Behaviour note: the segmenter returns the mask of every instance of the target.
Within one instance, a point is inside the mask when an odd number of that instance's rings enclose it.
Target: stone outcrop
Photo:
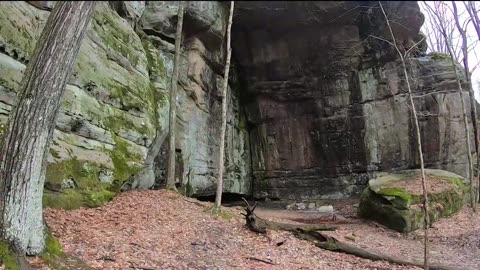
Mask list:
[[[422,187],[421,183],[420,170],[399,171],[395,174],[383,174],[374,179],[369,180],[368,186],[362,194],[359,209],[359,216],[377,221],[392,229],[402,232],[409,232],[424,227],[424,217],[422,203]],[[469,190],[464,183],[465,179],[458,175],[446,171],[427,169],[426,174],[429,185],[428,191],[429,201],[429,221],[431,225],[440,218],[452,215],[463,207],[465,193]]]
[[[75,68],[63,98],[49,157],[47,174],[45,204],[70,208],[86,205],[96,205],[116,191],[127,180],[137,188],[151,188],[154,183],[154,160],[163,158],[162,153],[157,156],[168,132],[168,85],[172,67],[173,45],[168,33],[158,29],[162,22],[154,22],[162,14],[154,12],[164,4],[172,13],[161,17],[167,20],[175,20],[176,8],[173,2],[153,2],[146,6],[143,1],[98,3],[86,37],[82,44]],[[218,131],[215,127],[220,110],[218,86],[221,78],[220,69],[223,57],[222,42],[224,7],[217,2],[194,2],[187,10],[187,32],[185,38],[178,105],[177,147],[185,169],[177,172],[179,185],[190,195],[214,192],[217,144]],[[23,2],[0,2],[0,17],[2,25],[0,33],[0,123],[3,129],[16,98],[16,93],[24,70],[51,9],[54,3],[46,1],[33,5]],[[250,193],[250,158],[247,135],[241,125],[243,118],[235,88],[231,96],[227,145],[228,157],[225,192]],[[150,171],[140,170],[146,166],[150,166]],[[161,177],[157,177],[157,182],[161,182]]]
[[[405,169],[419,167],[411,113],[407,100],[406,86],[401,65],[392,46],[380,39],[392,40],[376,2],[260,2],[252,2],[238,2],[234,26],[234,55],[238,62],[238,69],[245,84],[243,89],[251,137],[253,173],[253,190],[256,197],[280,198],[341,197],[361,191],[371,176],[380,171]],[[427,167],[444,169],[464,175],[466,164],[465,135],[462,126],[460,95],[456,90],[455,77],[448,61],[430,57],[417,50],[410,71],[416,105],[419,111]],[[405,28],[393,26],[399,45],[408,48],[419,39],[419,30],[424,20],[416,2],[384,2],[386,12]]]
[[[362,190],[371,176],[380,171],[414,168],[417,160],[410,112],[406,101],[405,84],[394,49],[378,38],[389,39],[377,2],[262,2],[241,2],[236,2],[232,41],[233,53],[232,74],[229,85],[225,172],[225,192],[250,195],[260,198],[302,199],[346,196]],[[47,205],[67,203],[69,208],[85,205],[96,205],[121,189],[160,187],[164,183],[168,126],[168,90],[173,64],[174,36],[177,17],[177,2],[159,1],[112,1],[98,3],[64,97],[50,153],[45,197]],[[177,106],[176,178],[178,189],[189,196],[208,196],[215,194],[220,117],[221,86],[225,49],[224,39],[228,8],[226,3],[213,1],[190,1],[186,9]],[[454,76],[447,60],[423,55],[424,51],[417,49],[411,70],[425,148],[427,167],[450,170],[463,176],[465,169],[465,140],[462,125],[459,95],[455,90]],[[50,1],[31,2],[0,2],[0,135],[14,103],[19,82],[54,2]],[[415,2],[387,2],[384,7],[395,19],[394,31],[401,46],[408,48],[418,41],[423,18]]]

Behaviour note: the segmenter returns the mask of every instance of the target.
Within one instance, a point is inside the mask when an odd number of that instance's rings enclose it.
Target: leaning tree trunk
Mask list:
[[[9,118],[8,127],[1,147],[0,160],[0,233],[2,238],[18,249],[20,253],[38,254],[44,248],[44,234],[42,216],[42,197],[46,166],[47,155],[61,99],[87,26],[96,2],[80,1],[82,2],[65,1],[57,3],[49,17],[37,44],[31,60],[26,68],[25,74],[19,88],[17,103]]]
[[[167,180],[166,187],[169,189],[175,189],[175,137],[176,115],[177,84],[179,75],[179,70],[182,36],[182,31],[184,11],[184,5],[183,1],[179,1],[178,15],[177,26],[175,40],[175,50],[174,63],[173,74],[171,83],[170,96],[169,126],[169,149],[167,169]]]
[[[471,83],[471,79],[469,67],[468,54],[467,34],[465,29],[463,29],[460,23],[456,3],[452,0],[453,11],[453,15],[457,29],[461,35],[462,43],[463,61],[464,63],[465,73],[467,84],[467,88],[469,92],[470,98],[471,110],[471,114],[473,127],[475,140],[475,145],[477,153],[477,160],[478,158],[478,136],[476,110],[476,103]],[[473,165],[470,172],[470,186],[471,206],[474,212],[476,210],[476,194],[474,185],[473,169]],[[469,151],[468,155],[471,155],[470,149],[467,150]],[[467,146],[470,144],[468,142]]]
[[[220,135],[220,141],[219,164],[219,168],[217,182],[217,187],[215,203],[215,207],[218,208],[221,206],[221,201],[223,190],[223,183],[224,161],[224,149],[226,128],[227,116],[227,108],[228,84],[229,72],[230,68],[231,52],[231,29],[233,17],[234,1],[231,1],[230,6],[230,10],[226,36],[227,36],[227,42],[226,46],[227,50],[226,60],[224,72],[224,78],[222,88],[222,113],[221,117],[222,121]]]

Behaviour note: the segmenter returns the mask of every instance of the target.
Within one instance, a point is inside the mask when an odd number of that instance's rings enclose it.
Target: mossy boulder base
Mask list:
[[[408,170],[391,174],[383,173],[376,178],[369,180],[368,186],[362,194],[359,209],[359,215],[364,218],[374,220],[390,228],[400,232],[410,232],[424,227],[424,217],[422,205],[422,187],[420,170]],[[428,194],[429,198],[429,212],[430,224],[441,218],[454,214],[462,208],[467,188],[462,177],[453,173],[441,170],[426,169],[426,173]]]

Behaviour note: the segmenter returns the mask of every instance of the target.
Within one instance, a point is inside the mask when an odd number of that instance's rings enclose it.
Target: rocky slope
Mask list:
[[[233,32],[233,74],[230,79],[229,107],[226,146],[226,192],[276,198],[323,197],[339,197],[359,191],[371,175],[378,171],[416,167],[417,160],[410,112],[406,100],[404,80],[393,50],[375,37],[388,38],[384,23],[374,2],[240,2],[236,4]],[[121,1],[117,2],[99,2],[64,97],[50,153],[46,187],[46,204],[72,208],[82,205],[97,205],[120,189],[159,187],[164,182],[168,126],[168,87],[171,74],[177,9],[176,2]],[[179,87],[177,129],[177,183],[180,191],[193,196],[212,195],[215,191],[220,113],[221,84],[225,48],[224,39],[228,8],[224,2],[190,1],[185,14],[183,46]],[[422,139],[425,143],[426,160],[429,167],[445,169],[463,175],[465,168],[465,142],[461,119],[460,102],[448,60],[422,56],[413,60],[412,75],[421,116]],[[41,1],[31,4],[24,2],[0,2],[0,123],[4,124],[13,105],[20,80],[52,5],[52,1]],[[407,47],[418,41],[423,18],[415,2],[389,2],[385,8],[395,18],[394,30],[400,41]]]

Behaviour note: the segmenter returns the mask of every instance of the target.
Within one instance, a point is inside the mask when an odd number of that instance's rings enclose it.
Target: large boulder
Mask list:
[[[422,186],[420,170],[408,170],[392,174],[383,173],[376,178],[369,180],[368,186],[362,194],[359,209],[359,215],[364,218],[374,220],[392,229],[402,232],[409,232],[424,227],[424,218],[422,206]],[[456,174],[441,170],[426,169],[426,173],[429,204],[429,215],[431,224],[440,218],[452,215],[462,208],[466,189],[463,178]]]

